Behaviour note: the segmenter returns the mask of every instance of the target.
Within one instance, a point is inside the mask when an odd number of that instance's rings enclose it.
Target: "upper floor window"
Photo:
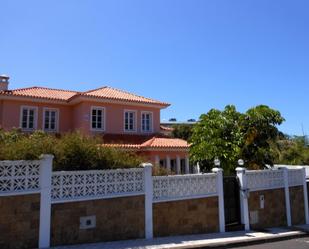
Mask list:
[[[57,131],[58,127],[58,110],[56,109],[52,109],[44,108],[43,126],[45,131],[49,131],[53,132]]]
[[[129,111],[125,111],[124,116],[124,130],[127,131],[136,131],[136,111],[131,111],[127,110]]]
[[[91,110],[91,128],[92,130],[96,130],[103,131],[105,128],[104,121],[105,123],[105,109],[102,107],[92,107]]]
[[[34,130],[36,129],[37,115],[37,107],[30,107],[24,106],[22,107],[21,108],[21,126],[22,130]]]
[[[152,132],[153,126],[152,128],[153,124],[152,112],[142,112],[141,118],[142,128],[142,132]]]

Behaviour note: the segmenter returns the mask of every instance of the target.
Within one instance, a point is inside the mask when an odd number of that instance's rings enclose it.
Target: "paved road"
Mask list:
[[[308,249],[309,247],[309,235],[308,237],[298,238],[287,240],[280,241],[276,242],[266,243],[255,245],[246,246],[236,247],[232,247],[232,249]]]

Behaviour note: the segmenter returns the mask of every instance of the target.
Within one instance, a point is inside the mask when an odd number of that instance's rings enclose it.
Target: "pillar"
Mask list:
[[[169,156],[166,156],[166,167],[169,172],[171,169],[171,160]]]
[[[221,168],[214,168],[213,167],[212,172],[217,174],[217,190],[218,194],[219,210],[219,226],[220,232],[225,232],[225,223],[224,204],[224,200],[223,181],[223,169]]]
[[[303,188],[304,200],[305,216],[305,220],[306,224],[309,224],[309,217],[308,200],[308,193],[307,189],[306,174],[306,170],[303,166],[302,168],[303,172]]]
[[[160,159],[159,155],[156,155],[155,158],[155,164],[156,166],[160,166]]]
[[[289,190],[288,173],[288,169],[284,167],[279,169],[282,170],[283,170],[284,183],[285,197],[286,215],[287,221],[287,225],[290,226],[292,225],[291,219],[291,215],[290,198]]]
[[[144,178],[145,184],[145,235],[146,239],[152,239],[153,237],[153,191],[152,172],[152,164],[148,163],[141,164],[144,168],[144,172],[145,180]]]
[[[178,175],[181,174],[181,160],[179,155],[177,155],[176,158],[176,172]]]
[[[187,155],[185,158],[185,172],[186,174],[190,174],[190,167],[189,162],[189,158]]]
[[[40,210],[39,231],[39,248],[49,248],[50,246],[51,214],[51,185],[52,173],[53,155],[41,155],[40,176],[40,185],[41,189],[40,198]]]
[[[247,188],[246,170],[245,168],[237,167],[236,170],[240,185],[240,193],[241,215],[241,219],[245,226],[245,230],[248,231],[250,230],[249,211],[248,202],[248,197],[249,191]]]

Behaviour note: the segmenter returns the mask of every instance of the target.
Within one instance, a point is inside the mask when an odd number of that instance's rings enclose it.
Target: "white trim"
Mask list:
[[[199,195],[195,195],[179,197],[162,199],[157,200],[153,200],[153,203],[159,203],[166,202],[177,201],[186,200],[195,199],[199,199],[213,197],[219,197],[218,194],[219,193],[210,193],[212,194]]]
[[[103,99],[94,99],[83,97],[76,97],[73,99],[68,101],[66,100],[54,100],[43,98],[37,98],[26,96],[13,96],[1,95],[0,93],[0,99],[5,100],[10,100],[23,101],[21,102],[27,101],[37,103],[58,104],[71,106],[84,101],[88,102],[101,103],[105,103],[123,105],[127,105],[143,107],[149,107],[159,109],[164,109],[170,106],[170,104],[163,105],[159,104],[155,104],[149,103],[150,104],[144,103],[139,103],[127,101]]]
[[[124,197],[141,196],[146,194],[144,193],[138,193],[131,192],[133,193],[114,194],[110,196],[103,196],[101,195],[84,197],[80,198],[63,199],[53,200],[52,198],[51,203],[54,204],[67,203],[76,202],[89,201],[93,200],[106,199],[110,199]]]
[[[43,113],[42,126],[42,130],[46,132],[51,132],[51,133],[55,132],[59,132],[60,112],[59,108],[53,108],[47,107],[43,107]],[[55,123],[55,129],[53,130],[49,129],[45,129],[45,112],[48,111],[55,111],[56,113],[55,120],[56,118]]]
[[[8,192],[10,191],[6,192],[2,192],[0,193],[0,197],[13,196],[25,195],[40,194],[41,192],[41,190],[31,190],[27,191],[23,190],[21,191],[17,191],[11,192],[13,191]]]
[[[249,192],[264,191],[269,190],[273,189],[271,190],[278,189],[284,189],[284,186],[280,186],[282,187],[266,187],[256,188],[252,188],[248,189]]]
[[[106,129],[106,108],[101,106],[91,106],[90,111],[90,116],[89,121],[90,127],[90,131],[97,132],[104,132]],[[95,110],[101,110],[103,114],[102,126],[104,126],[101,129],[97,128],[92,128],[92,111]]]
[[[154,115],[152,111],[141,111],[141,132],[144,133],[153,133],[154,129],[153,124],[154,123],[153,120]],[[145,130],[143,130],[143,114],[150,114],[151,116],[150,124],[151,126],[149,131]]]
[[[36,106],[21,105],[20,108],[20,124],[19,122],[20,128],[21,130],[27,132],[27,131],[30,132],[37,130],[38,118],[38,107]],[[35,126],[31,129],[27,128],[23,128],[22,126],[23,110],[26,109],[33,109],[34,111],[34,117],[33,126]],[[27,119],[27,126],[28,124],[28,117]]]
[[[124,109],[123,116],[123,131],[126,133],[136,133],[137,131],[137,110]],[[126,130],[125,125],[125,115],[127,112],[130,113],[134,113],[135,117],[134,118],[134,126],[133,128],[135,129],[131,130]]]
[[[89,97],[79,96],[69,101],[68,104],[73,105],[80,102],[85,101],[89,102],[106,103],[122,105],[127,105],[143,107],[148,107],[160,109],[164,109],[171,105],[169,104],[164,104],[146,103],[140,103],[122,100],[103,99],[93,98]]]

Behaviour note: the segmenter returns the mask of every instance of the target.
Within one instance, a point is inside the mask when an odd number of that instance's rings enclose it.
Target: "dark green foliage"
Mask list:
[[[75,133],[70,133],[58,138],[53,135],[38,131],[32,134],[26,135],[17,130],[9,132],[0,131],[0,160],[31,160],[38,159],[41,154],[52,154],[55,156],[54,161],[54,170],[79,170],[102,169],[127,168],[138,167],[142,162],[142,158],[130,153],[111,148],[100,146],[103,141],[99,138],[84,136],[77,132]]]
[[[195,162],[199,162],[202,170],[210,170],[213,166],[213,159],[219,158],[226,174],[233,173],[237,165],[237,160],[241,158],[245,160],[246,167],[253,169],[262,168],[267,164],[273,164],[274,159],[270,145],[278,136],[279,132],[276,126],[281,124],[284,120],[278,111],[272,109],[267,106],[261,105],[250,109],[245,113],[239,113],[233,105],[227,105],[223,111],[212,109],[206,114],[201,115],[200,120],[194,127],[191,139],[192,146],[190,151],[191,155],[191,159]]]
[[[302,137],[289,137],[285,136],[287,137],[279,137],[277,141],[271,144],[271,149],[273,157],[275,158],[274,161],[277,164],[300,165],[309,165],[309,149],[307,145],[305,137],[301,136]]]
[[[193,125],[191,124],[181,124],[177,125],[173,125],[173,129],[172,136],[175,138],[180,138],[185,140],[189,140],[191,138],[192,134]]]
[[[265,105],[261,105],[250,109],[245,113],[244,117],[244,121],[242,124],[242,128],[244,132],[244,136],[245,142],[243,146],[241,155],[243,159],[249,163],[250,168],[257,169],[266,164],[273,165],[274,158],[271,152],[270,146],[272,142],[276,141],[279,134],[279,132],[276,126],[281,124],[284,120],[279,111],[274,110]]]
[[[202,170],[207,171],[214,167],[213,163],[214,159],[218,157],[226,173],[229,172],[239,158],[240,153],[244,138],[241,129],[241,125],[242,115],[238,112],[234,106],[226,106],[222,112],[218,110],[214,109],[211,110],[206,114],[201,115],[199,122],[194,126],[191,141],[192,145],[190,151],[191,157],[190,159],[195,162],[199,162]]]

